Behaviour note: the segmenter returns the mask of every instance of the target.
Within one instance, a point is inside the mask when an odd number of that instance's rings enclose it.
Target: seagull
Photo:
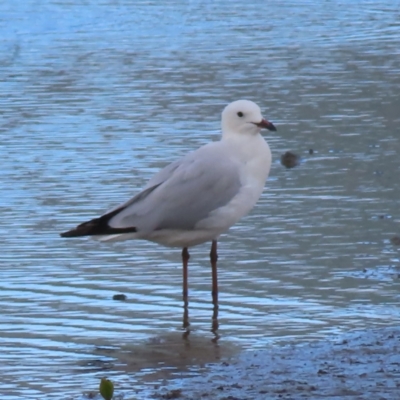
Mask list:
[[[212,298],[214,306],[218,304],[217,256],[217,241],[219,236],[252,210],[261,195],[271,167],[271,152],[268,144],[260,134],[262,127],[272,131],[276,131],[274,124],[263,118],[259,106],[250,100],[238,100],[227,105],[223,110],[221,120],[222,136],[219,141],[209,143],[188,154],[159,171],[147,184],[142,191],[126,202],[117,206],[99,217],[80,224],[75,228],[60,234],[66,238],[85,236],[95,236],[102,241],[117,241],[129,239],[142,239],[154,242],[165,246],[182,248],[183,278],[183,299],[186,306],[188,299],[188,276],[189,248],[211,240],[210,258],[212,274]]]

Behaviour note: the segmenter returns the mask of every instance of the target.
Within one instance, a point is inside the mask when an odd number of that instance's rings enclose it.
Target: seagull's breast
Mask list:
[[[252,138],[252,140],[241,143],[232,143],[230,151],[232,155],[238,162],[239,173],[241,186],[237,194],[225,205],[211,212],[209,216],[201,221],[196,225],[196,229],[215,229],[222,233],[251,211],[257,202],[261,195],[271,167],[271,152],[267,143],[260,134]]]

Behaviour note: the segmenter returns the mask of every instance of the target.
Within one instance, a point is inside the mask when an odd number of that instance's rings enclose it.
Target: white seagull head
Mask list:
[[[262,128],[265,128],[269,130],[276,131],[275,125],[263,118],[259,106],[253,102],[248,100],[239,100],[231,103],[226,106],[222,113],[222,118],[221,123],[223,136],[229,136],[239,134],[248,134],[253,135],[259,133]]]

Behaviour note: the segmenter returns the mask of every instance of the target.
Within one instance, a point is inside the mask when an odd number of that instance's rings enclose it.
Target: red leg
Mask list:
[[[185,246],[182,251],[183,272],[183,300],[185,303],[185,305],[187,305],[188,299],[188,263],[190,256],[187,248]]]
[[[212,297],[214,306],[218,306],[218,287],[217,266],[217,262],[218,258],[217,251],[217,241],[213,239],[210,254],[210,259],[212,271]]]

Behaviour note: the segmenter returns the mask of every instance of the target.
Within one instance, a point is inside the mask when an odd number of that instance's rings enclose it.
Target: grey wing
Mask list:
[[[183,160],[178,160],[174,162],[169,164],[153,176],[148,182],[141,192],[134,196],[130,199],[124,203],[115,206],[107,211],[105,215],[115,212],[117,210],[121,210],[126,209],[132,205],[137,203],[148,195],[152,191],[162,183],[169,179],[173,173],[178,167]]]
[[[238,164],[222,151],[214,143],[209,146],[205,146],[176,162],[171,164],[157,174],[149,183],[153,183],[153,186],[147,185],[145,190],[123,205],[120,212],[110,219],[109,224],[113,228],[136,227],[138,232],[148,233],[155,230],[168,229],[181,229],[188,230],[193,229],[198,222],[205,218],[214,210],[227,204],[239,191],[241,186]]]
[[[163,168],[150,179],[144,188],[144,190],[157,185],[166,181],[170,178],[176,169],[184,162],[185,158],[186,157],[183,158],[171,163]]]

